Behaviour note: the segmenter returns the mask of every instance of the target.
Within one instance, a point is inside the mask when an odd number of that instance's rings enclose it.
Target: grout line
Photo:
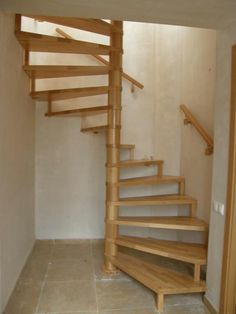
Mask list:
[[[90,251],[92,264],[93,270],[93,275],[94,289],[95,293],[96,309],[96,313],[98,313],[98,301],[97,288],[96,281],[95,266],[94,260],[93,249],[93,240],[90,240]]]
[[[36,314],[39,313],[38,311],[42,297],[43,291],[46,284],[46,282],[48,274],[49,267],[51,263],[53,253],[55,245],[55,242],[53,242],[53,244],[50,254],[49,260],[45,274],[42,284],[39,297],[38,300],[38,301],[35,311]],[[44,314],[43,312],[42,314]]]

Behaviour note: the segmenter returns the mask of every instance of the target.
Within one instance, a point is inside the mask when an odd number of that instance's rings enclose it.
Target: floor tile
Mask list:
[[[37,306],[41,290],[42,282],[30,281],[32,282],[25,282],[19,281],[11,297],[5,310],[6,314],[34,314]]]
[[[154,308],[154,296],[152,292],[144,287],[135,281],[118,280],[114,281],[96,281],[97,293],[98,307],[99,311],[118,309],[122,310],[126,310],[134,308],[134,307],[139,308],[148,308],[146,307]]]
[[[190,305],[199,304],[201,305],[203,301],[202,300],[203,294],[199,293],[194,293],[196,294],[185,294],[169,295],[165,296],[165,304],[166,306],[170,305],[174,306],[179,305]]]
[[[72,260],[77,259],[75,260],[82,259],[88,259],[92,260],[92,254],[90,241],[86,240],[84,241],[78,241],[72,244],[72,243],[66,244],[68,243],[61,243],[55,244],[52,255],[52,261],[59,260]]]
[[[194,305],[190,305],[186,306],[182,305],[183,306],[172,306],[166,307],[164,312],[162,313],[165,314],[210,314],[210,313],[203,304],[196,304]]]
[[[58,281],[79,280],[93,280],[94,278],[93,266],[91,260],[87,260],[85,257],[85,259],[71,260],[58,260],[52,261],[49,265],[47,276],[47,281]]]
[[[52,282],[46,282],[44,287],[42,293],[38,310],[39,313],[56,312],[64,312],[87,311],[96,311],[97,307],[96,302],[95,290],[93,281],[86,281],[83,280],[79,281]]]
[[[146,308],[141,309],[135,308],[137,309],[125,310],[119,310],[103,311],[99,311],[98,314],[158,314],[158,311],[154,309],[147,308],[145,309]]]
[[[48,267],[48,261],[42,260],[33,259],[29,258],[29,259],[26,263],[21,273],[20,278],[20,279],[25,281],[40,280],[40,281],[44,280]]]

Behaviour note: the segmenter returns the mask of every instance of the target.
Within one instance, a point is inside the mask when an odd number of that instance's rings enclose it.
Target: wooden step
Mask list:
[[[119,253],[116,257],[107,256],[111,263],[121,270],[134,278],[156,293],[157,293],[158,297],[157,302],[157,307],[160,312],[163,311],[164,295],[175,294],[182,294],[202,292],[206,292],[206,287],[204,282],[195,282],[192,277],[155,264],[150,263],[126,254]]]
[[[162,240],[150,238],[145,238],[126,236],[119,236],[114,242],[118,245],[145,252],[166,257],[194,264],[206,265],[207,261],[207,247],[201,244],[187,243],[172,241]]]
[[[108,220],[107,223],[118,225],[122,225],[139,227],[166,229],[180,230],[199,231],[208,231],[208,225],[204,221],[199,219],[195,217],[181,216],[159,216],[161,217],[153,216],[143,216],[129,217],[119,217],[115,220]]]
[[[121,144],[120,147],[120,149],[135,149],[135,145],[133,144]]]
[[[91,132],[95,134],[96,134],[107,131],[107,127],[108,129],[107,125],[100,125],[102,126],[86,127],[81,129],[81,132],[86,133]]]
[[[85,54],[109,55],[110,51],[115,50],[109,46],[88,42],[81,41],[72,39],[68,39],[51,36],[34,33],[20,31],[16,31],[15,34],[22,47],[27,51],[38,52],[47,52],[62,53]]]
[[[176,195],[170,194],[172,195],[155,195],[147,196],[135,197],[121,198],[117,201],[113,201],[112,204],[116,206],[139,206],[158,205],[190,205],[191,213],[192,217],[193,215],[194,217],[197,204],[197,203],[196,199],[186,195]]]
[[[109,73],[110,67],[108,66],[67,66],[47,65],[27,65],[23,66],[24,70],[30,78],[39,79],[49,78],[70,77],[79,76],[100,75],[105,75]]]
[[[45,101],[49,100],[50,97],[52,101],[55,100],[62,100],[75,98],[93,96],[98,95],[107,94],[109,90],[109,86],[99,86],[97,87],[76,88],[67,89],[53,90],[48,90],[31,92],[31,95],[33,99],[40,101]]]
[[[77,116],[82,117],[95,115],[107,113],[109,106],[96,106],[98,107],[93,107],[76,109],[60,111],[47,113],[44,115],[49,117],[56,116],[67,116],[65,117],[72,116]]]
[[[134,160],[122,161],[113,165],[119,168],[129,168],[134,167],[151,166],[162,166],[164,162],[163,160],[147,160],[143,159],[145,160]]]
[[[65,17],[63,17],[45,16],[39,15],[23,15],[25,16],[36,19],[37,20],[61,25],[65,26],[79,29],[107,36],[110,36],[113,31],[118,32],[119,30],[109,23],[106,22],[102,20],[96,19],[85,19],[81,18]]]
[[[120,179],[118,183],[118,186],[122,187],[129,186],[143,185],[156,184],[180,183],[184,183],[185,180],[184,177],[178,176],[160,176],[154,175],[156,176],[149,176],[130,178],[124,179]]]

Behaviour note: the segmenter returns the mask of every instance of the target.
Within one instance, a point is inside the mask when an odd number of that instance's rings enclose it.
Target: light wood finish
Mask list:
[[[42,22],[42,21],[65,26],[82,30],[99,34],[107,36],[109,36],[114,32],[118,31],[119,32],[120,30],[115,28],[114,26],[109,23],[102,20],[96,19],[85,19],[81,18],[65,17],[44,16],[38,15],[23,15],[34,19],[35,19]]]
[[[122,77],[131,82],[132,86],[135,86],[141,89],[145,88],[144,87],[144,85],[139,82],[132,77],[126,73],[122,71]],[[107,66],[111,65],[110,64],[110,62],[100,56],[96,54],[92,54],[93,57],[100,62]],[[56,28],[56,32],[62,36],[68,39],[72,39],[74,38],[67,33],[59,28]]]
[[[146,216],[138,217],[119,217],[115,220],[110,220],[106,221],[110,224],[113,224],[131,226],[151,228],[167,229],[180,230],[199,231],[203,232],[208,230],[208,225],[204,221],[194,217],[178,216],[159,216],[161,217],[153,216]]]
[[[98,126],[90,127],[85,127],[81,128],[81,132],[86,133],[91,132],[95,134],[96,134],[107,131],[108,127],[107,125],[102,125]]]
[[[118,216],[118,206],[111,204],[119,199],[119,187],[113,184],[118,182],[120,174],[119,168],[115,166],[120,160],[120,145],[121,133],[120,135],[121,123],[122,81],[122,53],[121,53],[123,45],[123,23],[118,21],[113,21],[112,25],[120,30],[120,33],[112,33],[110,40],[110,46],[115,48],[115,50],[111,51],[109,63],[113,70],[110,71],[109,76],[109,85],[111,88],[109,92],[108,103],[109,106],[107,124],[108,124],[107,139],[106,143],[107,145],[106,182],[106,219],[110,221],[115,221]],[[105,243],[105,254],[114,257],[117,255],[117,245],[108,241],[108,239],[115,239],[118,234],[118,226],[114,224],[106,224]],[[110,259],[105,258],[104,270],[109,273],[113,273],[117,269]]]
[[[39,34],[20,31],[16,31],[15,35],[20,43],[24,49],[34,52],[47,52],[62,53],[85,54],[95,54],[108,55],[111,49],[109,46],[94,43],[62,38],[51,36]]]
[[[196,207],[197,203],[196,199],[193,198],[186,195],[150,195],[152,196],[131,197],[125,198],[121,198],[117,201],[113,201],[112,204],[118,206],[139,206],[158,205],[188,205],[190,206],[191,216],[195,216]]]
[[[118,183],[119,186],[121,187],[132,186],[141,185],[160,184],[171,184],[176,183],[181,184],[185,181],[184,177],[178,176],[159,176],[155,175],[156,176],[133,177],[135,178],[120,179]]]
[[[195,282],[191,277],[177,272],[142,260],[128,255],[119,253],[116,257],[108,256],[112,263],[116,265],[120,269],[137,280],[142,283],[150,289],[154,291],[160,298],[157,303],[158,309],[160,312],[163,311],[163,307],[164,301],[163,296],[171,294],[179,294],[201,292],[205,292],[206,287],[204,282]]]
[[[75,98],[92,96],[99,95],[108,94],[109,90],[109,87],[105,86],[99,86],[97,87],[74,88],[68,89],[51,90],[47,90],[32,92],[31,94],[32,98],[38,101],[47,101],[50,96],[52,100],[60,100],[71,99]]]
[[[158,166],[162,166],[164,162],[162,161],[164,160],[130,160],[126,161],[120,161],[119,163],[115,164],[117,167],[122,168],[141,167],[146,166],[153,166],[157,165]]]
[[[194,281],[200,281],[201,269],[201,268],[200,264],[195,264],[194,267]]]
[[[202,265],[206,265],[207,260],[207,248],[205,245],[190,243],[185,243],[176,241],[172,241],[162,240],[150,238],[144,238],[128,236],[120,236],[114,241],[117,245],[126,247],[141,251],[174,259],[194,264]]]
[[[106,75],[109,73],[110,67],[108,66],[68,66],[48,65],[27,65],[22,67],[24,70],[30,78],[40,79],[49,78],[69,77],[80,76],[101,75]]]
[[[189,110],[183,103],[181,106],[180,104],[180,109],[182,110],[186,117],[184,121],[185,124],[192,124],[207,144],[207,147],[204,154],[209,155],[213,153],[213,140],[212,138],[206,131],[199,122],[193,115]]]
[[[52,111],[45,114],[45,116],[49,116],[47,117],[54,116],[77,116],[82,117],[95,115],[107,113],[108,109],[108,106],[98,106],[96,107],[92,107],[76,109],[67,110],[52,112]]]
[[[228,168],[228,180],[226,213],[225,224],[224,245],[223,264],[222,273],[220,307],[220,314],[234,314],[236,307],[236,244],[235,246],[236,240],[236,45],[234,45],[232,49],[232,60],[231,83],[231,102],[230,125],[229,157]]]
[[[120,147],[122,149],[135,149],[135,145],[133,144],[121,144]]]

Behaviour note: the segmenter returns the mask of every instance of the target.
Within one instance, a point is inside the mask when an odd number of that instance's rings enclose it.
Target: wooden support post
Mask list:
[[[200,277],[201,267],[199,264],[195,264],[194,267],[194,281],[199,282],[200,281]]]
[[[21,15],[20,14],[16,14],[15,17],[15,32],[17,32],[21,31]]]
[[[29,50],[25,50],[24,57],[24,65],[29,65],[30,63],[30,54]]]
[[[113,220],[117,219],[118,213],[118,206],[114,206],[112,202],[119,200],[119,188],[117,184],[119,180],[119,176],[120,172],[118,167],[114,166],[116,164],[120,162],[120,140],[121,118],[121,103],[122,81],[122,64],[123,42],[122,44],[123,36],[123,23],[119,21],[113,21],[112,24],[121,32],[112,32],[110,39],[110,46],[117,49],[110,52],[110,61],[111,69],[109,73],[109,86],[110,88],[108,96],[108,106],[109,104],[108,114],[107,149],[106,179],[107,183],[106,190],[106,223],[105,246],[105,255],[113,257],[117,255],[117,245],[110,241],[116,239],[118,234],[118,226],[107,223],[107,220]],[[104,267],[104,271],[112,274],[116,272],[116,268],[106,256]]]
[[[196,201],[194,202],[190,205],[190,213],[191,217],[195,217],[196,215],[197,202]]]
[[[185,193],[185,180],[182,180],[179,184],[179,193],[180,195],[184,195]]]
[[[157,299],[156,303],[157,309],[159,312],[160,313],[162,313],[164,309],[164,295],[162,294],[157,294]]]
[[[163,174],[163,164],[160,164],[156,167],[158,167],[157,170],[157,174],[158,176],[162,176]]]

